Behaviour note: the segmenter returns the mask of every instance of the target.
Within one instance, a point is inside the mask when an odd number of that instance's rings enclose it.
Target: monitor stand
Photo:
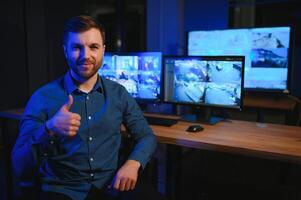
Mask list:
[[[214,116],[211,108],[202,108],[204,109],[197,108],[195,113],[191,114],[186,114],[182,115],[182,120],[185,121],[197,123],[202,123],[206,124],[213,125],[217,123],[226,119],[226,116],[224,112],[223,111],[221,116]]]

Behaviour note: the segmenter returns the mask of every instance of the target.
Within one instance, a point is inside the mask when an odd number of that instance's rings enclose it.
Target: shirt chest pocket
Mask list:
[[[90,124],[89,131],[89,135],[94,136],[101,134],[102,136],[120,134],[120,129],[122,121],[122,116],[120,112],[112,112],[108,114],[107,114],[103,117],[97,120],[92,124]]]

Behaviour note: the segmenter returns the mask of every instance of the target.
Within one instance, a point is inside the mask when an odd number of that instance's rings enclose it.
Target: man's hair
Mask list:
[[[89,16],[83,15],[79,15],[81,16],[76,16],[69,19],[65,24],[63,32],[63,43],[65,44],[68,38],[68,34],[71,32],[76,33],[81,33],[90,30],[91,28],[95,28],[99,30],[101,34],[103,40],[103,44],[105,44],[105,30],[102,24],[101,24],[95,19]]]

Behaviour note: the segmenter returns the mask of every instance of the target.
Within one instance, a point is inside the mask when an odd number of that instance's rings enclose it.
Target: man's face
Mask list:
[[[64,45],[64,49],[67,62],[71,69],[79,79],[83,80],[87,80],[96,74],[101,66],[103,60],[104,50],[103,38],[102,37],[99,30],[95,28],[92,28],[87,31],[80,33],[69,32],[67,40]]]

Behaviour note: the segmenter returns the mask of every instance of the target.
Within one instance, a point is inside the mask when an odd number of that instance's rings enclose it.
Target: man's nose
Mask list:
[[[82,47],[81,56],[83,58],[89,58],[90,56],[90,52],[89,48],[85,47],[83,49]]]

